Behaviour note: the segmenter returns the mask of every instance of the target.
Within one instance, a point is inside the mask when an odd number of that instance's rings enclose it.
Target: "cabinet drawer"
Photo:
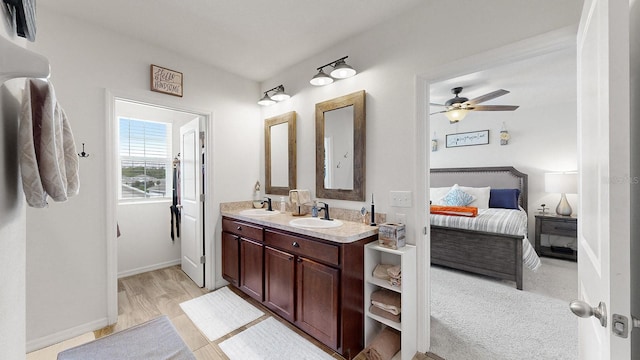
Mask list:
[[[238,221],[226,218],[222,218],[222,227],[224,231],[255,240],[263,241],[263,228],[259,226],[254,225]]]
[[[576,222],[554,221],[545,220],[541,224],[541,233],[546,234],[558,235],[562,236],[575,237],[577,233],[577,226]]]
[[[339,264],[339,250],[338,246],[328,244],[295,236],[269,230],[265,230],[265,244],[299,255],[315,259],[338,266]]]

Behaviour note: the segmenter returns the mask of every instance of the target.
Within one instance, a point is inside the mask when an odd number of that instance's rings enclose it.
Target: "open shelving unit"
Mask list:
[[[401,335],[401,351],[392,359],[405,360],[411,360],[417,351],[417,323],[416,262],[416,249],[414,245],[407,245],[396,250],[380,246],[377,241],[365,245],[364,264],[365,285],[364,289],[365,327],[365,346],[368,346],[378,333],[386,326],[399,331]],[[400,323],[370,313],[369,309],[371,305],[371,293],[382,288],[401,293],[401,319]],[[401,266],[402,278],[401,287],[393,286],[387,281],[373,277],[373,271],[378,264],[392,264]]]

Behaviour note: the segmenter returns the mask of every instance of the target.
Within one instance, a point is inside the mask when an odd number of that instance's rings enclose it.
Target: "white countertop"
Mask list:
[[[301,218],[300,216],[292,216],[289,212],[266,216],[252,216],[240,215],[240,212],[246,209],[227,209],[221,211],[221,215],[227,217],[249,222],[276,229],[278,229],[322,239],[338,243],[350,243],[378,234],[378,227],[351,221],[339,220],[344,223],[341,227],[321,229],[309,229],[296,227],[289,225],[290,220]],[[308,215],[303,217],[311,217]]]

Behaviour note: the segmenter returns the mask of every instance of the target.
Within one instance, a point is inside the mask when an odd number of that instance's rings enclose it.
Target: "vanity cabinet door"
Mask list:
[[[294,255],[266,246],[265,251],[265,304],[272,310],[290,322],[294,321],[295,268]]]
[[[240,237],[236,235],[226,232],[222,232],[222,277],[235,286],[238,286],[239,280],[239,260],[240,248],[239,242]]]
[[[246,294],[261,302],[263,301],[263,244],[244,238],[240,238],[240,287]]]
[[[302,257],[298,257],[296,261],[297,291],[297,308],[295,324],[307,333],[334,349],[338,349],[339,303],[340,273],[338,269]]]

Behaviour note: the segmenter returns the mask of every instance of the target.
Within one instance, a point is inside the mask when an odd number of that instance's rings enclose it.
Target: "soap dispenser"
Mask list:
[[[282,213],[286,212],[286,206],[285,197],[280,197],[280,212]]]
[[[318,211],[317,200],[315,200],[313,201],[312,212],[312,217],[318,217]]]

